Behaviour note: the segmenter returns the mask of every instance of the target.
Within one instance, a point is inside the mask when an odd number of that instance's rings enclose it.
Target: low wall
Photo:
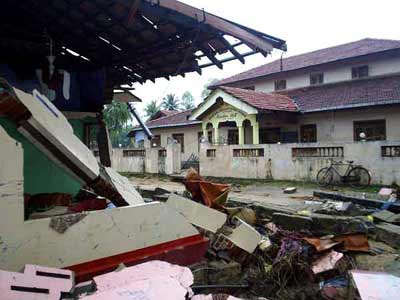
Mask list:
[[[238,145],[212,146],[208,144],[202,144],[200,152],[200,171],[202,176],[263,179],[314,181],[319,170],[329,164],[330,158],[340,161],[353,160],[357,165],[361,165],[370,170],[373,184],[390,184],[395,183],[400,184],[400,148],[383,148],[387,146],[400,146],[400,142],[393,142],[385,141],[379,142],[337,143],[278,144],[268,145]],[[383,151],[389,151],[393,151],[388,154],[383,155]]]
[[[181,158],[180,145],[178,144],[170,144],[165,148],[137,148],[113,149],[112,154],[112,167],[119,172],[162,174],[176,174],[180,173]]]
[[[143,152],[139,149],[112,149],[112,167],[116,170],[120,172],[143,173],[145,170],[145,152]]]

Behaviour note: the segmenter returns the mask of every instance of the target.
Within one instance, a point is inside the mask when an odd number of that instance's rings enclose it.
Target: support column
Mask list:
[[[214,127],[214,144],[218,144],[219,140],[218,141],[219,137],[219,130],[218,126],[216,127]]]
[[[208,142],[212,142],[213,141],[208,141],[208,132],[206,128],[203,128],[202,133],[203,131],[203,138],[207,140]]]
[[[252,125],[253,131],[253,144],[258,145],[259,143],[259,126],[258,122],[257,122]]]
[[[238,126],[239,143],[239,145],[243,145],[244,143],[244,127],[242,126]]]

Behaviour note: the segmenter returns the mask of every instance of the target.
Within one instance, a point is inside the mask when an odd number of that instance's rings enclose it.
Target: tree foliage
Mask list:
[[[145,111],[145,115],[146,117],[150,117],[159,111],[160,111],[160,106],[156,100],[152,100],[154,101],[149,102],[146,106],[144,110]]]
[[[212,90],[208,89],[208,86],[212,85],[218,82],[220,80],[215,78],[210,78],[204,86],[201,96],[202,97],[202,101],[203,101],[208,97],[211,92],[211,91]]]
[[[193,109],[195,106],[195,100],[191,92],[187,91],[182,95],[182,104],[181,102],[182,107],[186,110]]]
[[[103,111],[104,120],[107,125],[110,134],[110,138],[112,143],[115,148],[121,143],[121,141],[126,140],[126,133],[130,131],[131,125],[128,123],[132,120],[132,116],[128,109],[127,104],[118,102],[113,100],[111,104],[107,105]]]
[[[179,109],[180,101],[176,96],[175,94],[167,94],[163,99],[161,105],[161,106],[163,109],[171,111],[172,110],[177,110]]]

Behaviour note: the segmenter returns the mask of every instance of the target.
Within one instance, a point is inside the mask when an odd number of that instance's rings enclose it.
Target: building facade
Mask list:
[[[199,155],[200,142],[206,140],[215,145],[273,144],[378,141],[400,141],[400,41],[375,39],[364,39],[359,41],[307,53],[278,60],[223,80],[210,87],[213,91],[203,103],[193,111],[179,112],[150,121],[148,124],[156,139],[147,144],[153,147],[165,147],[169,141],[176,140],[182,144],[182,160],[186,160],[193,155]],[[138,129],[132,132],[132,136],[136,135]]]

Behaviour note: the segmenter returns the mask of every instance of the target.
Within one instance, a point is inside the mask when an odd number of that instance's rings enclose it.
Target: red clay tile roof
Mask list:
[[[367,38],[361,40],[349,43],[327,48],[289,57],[283,59],[283,71],[289,71],[312,66],[356,57],[395,49],[400,49],[400,40],[373,39]],[[210,88],[259,77],[281,72],[281,62],[280,59],[222,80],[210,87]]]
[[[392,76],[351,81],[340,83],[330,84],[318,86],[302,88],[285,91],[280,91],[280,93],[288,96],[294,101],[301,112],[306,112],[342,109],[356,107],[374,106],[379,105],[400,103],[400,75]]]
[[[220,89],[231,95],[236,98],[241,100],[247,103],[253,107],[260,110],[265,110],[284,111],[295,112],[299,110],[293,100],[286,96],[274,93],[266,93],[243,89],[223,86],[220,87]]]
[[[192,110],[186,110],[184,111],[175,111],[175,113],[159,118],[158,119],[146,122],[146,124],[150,129],[153,128],[169,126],[173,126],[188,125],[201,123],[198,121],[194,121],[188,120],[188,118],[191,114]]]

